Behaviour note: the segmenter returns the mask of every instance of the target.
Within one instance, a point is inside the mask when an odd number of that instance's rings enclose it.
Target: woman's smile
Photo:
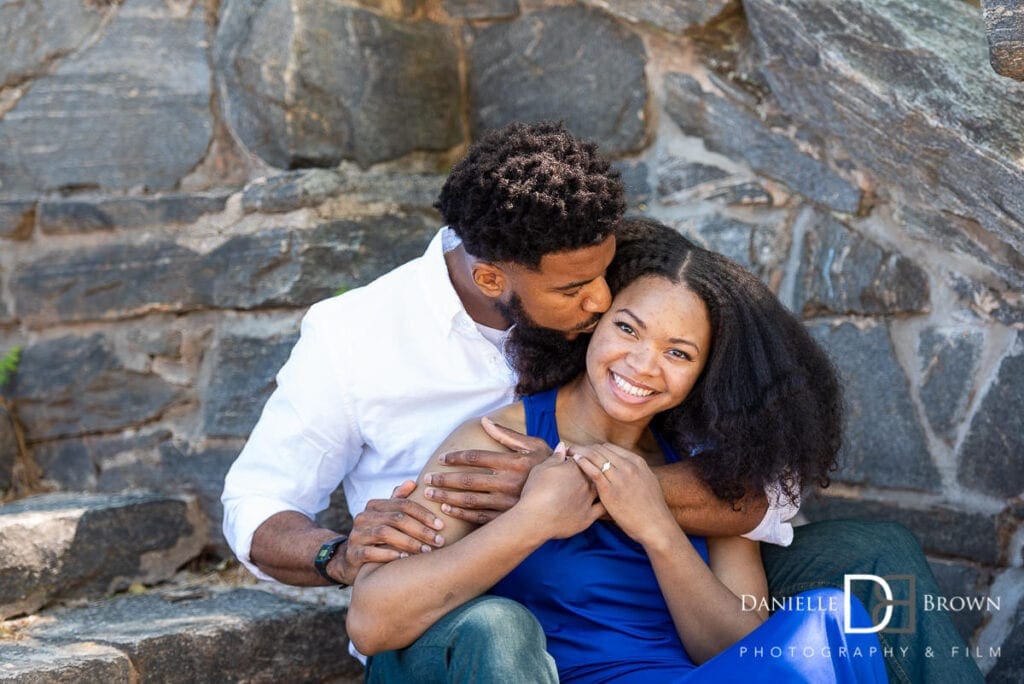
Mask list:
[[[629,379],[610,370],[609,371],[609,378],[613,391],[620,399],[629,403],[642,403],[658,392],[642,384]]]

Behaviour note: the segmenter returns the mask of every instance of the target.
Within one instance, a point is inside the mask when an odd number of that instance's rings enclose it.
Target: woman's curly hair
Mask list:
[[[617,252],[606,276],[613,295],[643,276],[658,276],[687,287],[701,298],[708,310],[713,338],[705,369],[683,403],[656,416],[652,425],[679,454],[692,454],[699,475],[719,498],[736,503],[749,492],[763,491],[778,483],[782,495],[795,503],[802,488],[813,483],[827,488],[841,443],[843,405],[839,381],[829,357],[800,322],[758,278],[738,264],[714,252],[700,248],[672,229],[647,219],[625,219],[617,233]],[[586,369],[574,358],[575,368],[566,368],[565,358],[541,360],[534,354],[530,362],[564,368],[554,383],[529,387],[534,392],[562,385]],[[532,375],[533,369],[515,362],[517,372]],[[551,373],[538,374],[551,382]]]
[[[434,206],[439,210],[444,220],[461,237],[467,253],[490,262],[512,262],[536,269],[545,254],[577,249],[600,243],[610,235],[625,210],[624,190],[618,174],[598,152],[595,144],[574,138],[561,123],[513,124],[484,136],[470,147],[467,154],[451,171]]]

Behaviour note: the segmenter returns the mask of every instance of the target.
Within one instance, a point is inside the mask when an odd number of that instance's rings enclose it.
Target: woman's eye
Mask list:
[[[635,335],[635,331],[629,324],[622,322],[616,322],[615,325],[621,330],[625,333],[631,335]]]
[[[668,353],[669,355],[680,359],[689,360],[691,359],[690,355],[685,352],[681,350],[675,349],[671,349]]]

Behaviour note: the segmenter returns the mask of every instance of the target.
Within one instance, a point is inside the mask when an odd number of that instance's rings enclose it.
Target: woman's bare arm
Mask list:
[[[745,636],[761,624],[765,616],[756,611],[746,610],[740,595],[749,594],[762,598],[767,592],[767,583],[761,561],[758,543],[740,537],[708,539],[710,566],[706,564],[676,522],[660,494],[660,485],[657,477],[643,458],[624,450],[598,445],[586,450],[571,448],[580,468],[594,482],[602,502],[615,522],[645,549],[681,640],[692,659],[698,663],[704,662]]]
[[[357,577],[347,619],[347,632],[358,650],[367,655],[408,646],[436,621],[452,609],[485,592],[548,539],[571,535],[587,527],[603,513],[603,508],[593,503],[593,490],[573,462],[556,454],[534,469],[518,503],[508,511],[483,527],[451,518],[442,512],[439,505],[420,499],[444,517],[446,542],[443,548],[404,558],[382,565],[364,565]],[[496,447],[475,421],[461,427],[438,449],[439,454],[458,445],[467,448]],[[437,465],[431,465],[423,470],[435,470]]]

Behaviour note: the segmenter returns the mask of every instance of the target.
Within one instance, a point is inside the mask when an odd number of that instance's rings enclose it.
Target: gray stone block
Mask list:
[[[752,270],[756,267],[752,257],[752,242],[757,226],[718,214],[713,214],[700,217],[694,221],[694,230],[698,236],[698,240],[711,250],[718,252],[739,263],[748,269]]]
[[[501,19],[513,17],[519,13],[518,0],[443,0],[442,5],[444,9],[450,16],[468,19]]]
[[[862,330],[848,322],[835,327],[828,324],[818,324],[811,327],[811,332],[830,354],[839,372],[844,389],[845,423],[843,446],[840,455],[840,468],[834,477],[843,482],[872,484],[877,486],[937,492],[941,491],[941,481],[937,470],[931,459],[926,440],[916,417],[907,380],[897,360],[886,327],[882,325]]]
[[[998,523],[993,516],[965,511],[937,504],[924,509],[914,509],[891,503],[843,498],[819,494],[808,497],[801,507],[801,512],[811,521],[834,519],[856,518],[875,521],[891,521],[901,523],[913,532],[927,552],[949,557],[966,559],[991,566],[998,564],[1000,551]]]
[[[126,588],[134,582],[154,583],[168,579],[182,565],[198,555],[205,542],[205,530],[196,504],[189,499],[135,493],[121,495],[45,494],[0,506],[0,617],[30,613],[58,598],[100,596]]]
[[[35,200],[14,200],[10,201],[0,201],[0,238],[16,240],[23,240],[28,238],[33,231],[35,220],[36,204]]]
[[[979,359],[984,338],[981,331],[948,330],[928,328],[920,335],[918,350],[922,376],[919,394],[925,413],[934,432],[949,441],[954,440],[956,429],[962,419],[971,395],[973,376]]]
[[[629,162],[620,160],[612,163],[613,168],[619,172],[624,187],[628,208],[637,208],[651,199],[652,191],[648,178],[649,171],[646,162]]]
[[[213,369],[211,382],[203,394],[203,431],[209,437],[247,437],[256,423],[264,405],[276,385],[275,376],[286,360],[299,336],[291,335],[270,338],[233,336],[220,339],[214,348],[211,363]]]
[[[191,495],[197,499],[205,521],[208,549],[216,550],[226,558],[232,557],[221,531],[222,509],[220,498],[226,473],[241,449],[242,444],[197,449],[175,438],[165,429],[153,433],[130,437],[112,436],[87,436],[38,444],[33,449],[33,454],[43,473],[44,480],[63,490],[118,493],[127,490],[144,490],[167,495]]]
[[[213,124],[210,108],[210,72],[205,49],[207,39],[203,5],[197,2],[183,15],[162,0],[134,0],[121,6],[99,40],[46,75],[39,77],[0,122],[0,179],[4,192],[33,192],[73,188],[129,188],[141,185],[151,190],[171,189],[202,159],[211,141]]]
[[[992,577],[990,572],[973,564],[953,560],[932,558],[928,560],[932,571],[943,594],[947,597],[958,596],[981,597],[987,596]],[[965,641],[969,642],[985,617],[984,611],[958,611],[949,613],[950,618]]]
[[[0,406],[0,497],[7,493],[13,485],[13,473],[18,451],[18,445],[12,417],[4,407]]]
[[[751,0],[743,2],[750,30],[756,40],[771,95],[796,126],[842,144],[851,161],[864,169],[877,185],[938,220],[960,217],[956,231],[930,234],[938,248],[956,253],[975,253],[990,268],[1018,288],[1024,286],[1024,237],[1019,228],[1024,222],[1024,168],[1018,163],[1024,151],[1024,127],[1020,126],[1020,113],[1024,108],[1024,85],[992,73],[987,57],[982,16],[970,3],[953,0],[918,2],[859,0],[837,3],[830,0]]]
[[[330,166],[345,158],[366,165],[399,157],[415,150],[445,151],[461,142],[459,108],[451,102],[452,93],[459,93],[458,58],[452,29],[425,21],[392,20],[372,12],[335,3],[231,0],[223,4],[213,53],[230,125],[247,147],[268,162],[279,167]]]
[[[986,31],[989,47],[989,61],[995,72],[1003,76],[1024,81],[1024,3],[1019,0],[982,0]]]
[[[90,435],[69,439],[44,442],[33,446],[33,457],[42,470],[42,477],[62,491],[100,491],[98,484],[107,469],[113,464],[137,463],[144,466],[154,465],[158,458],[160,445],[170,440],[172,435],[169,431],[161,430],[153,433],[131,436],[102,436]],[[141,482],[119,482],[117,487],[107,487],[103,491],[119,491],[123,489],[145,489],[157,492],[153,481]]]
[[[717,167],[676,158],[669,158],[659,165],[657,191],[659,199],[664,201],[671,196],[684,190],[689,190],[699,185],[712,181],[716,181],[726,178],[732,175],[727,171]]]
[[[276,681],[299,682],[348,681],[360,673],[362,668],[346,651],[344,634],[345,606],[334,600],[323,604],[291,600],[257,590],[235,589],[192,600],[176,600],[156,594],[121,597],[76,610],[62,611],[25,631],[25,636],[48,646],[65,648],[73,644],[94,643],[118,649],[128,657],[142,682],[183,683],[225,681]]]
[[[1015,289],[999,279],[987,282],[980,282],[956,273],[946,272],[945,281],[957,295],[958,303],[961,308],[974,314],[983,321],[995,321],[1009,327],[1021,328],[1024,324],[1024,298],[1018,296]]]
[[[37,684],[103,682],[121,682],[138,681],[130,660],[122,651],[109,646],[86,642],[80,643],[54,645],[30,639],[0,641],[0,679],[7,684]]]
[[[257,234],[232,237],[208,254],[200,254],[170,241],[156,240],[141,244],[109,244],[89,250],[52,252],[18,267],[11,280],[19,315],[38,324],[68,321],[115,319],[156,311],[186,311],[207,308],[252,309],[271,306],[307,306],[334,293],[341,287],[350,288],[364,284],[421,253],[438,227],[419,215],[362,218],[358,220],[329,222],[310,229],[270,229]]]
[[[74,435],[127,428],[154,418],[182,398],[182,391],[154,374],[130,369],[117,357],[109,340],[98,333],[86,338],[64,337],[27,346],[22,354],[19,370],[10,390],[18,405],[19,413],[28,437],[35,440],[50,439]]]
[[[884,315],[928,312],[929,307],[929,290],[927,274],[907,257],[885,250],[870,240],[854,232],[847,226],[828,215],[819,215],[812,229],[807,232],[797,278],[794,309],[808,316],[833,314],[848,315]]]
[[[1021,428],[1021,418],[1024,414],[1024,352],[1003,359],[996,378],[990,387],[974,416],[959,455],[958,478],[963,485],[999,497],[1014,497],[1024,492],[1024,470],[1021,466],[1021,456],[1024,452],[1024,432]]]
[[[93,200],[49,200],[41,202],[38,212],[38,223],[41,231],[50,234],[68,234],[120,228],[133,228],[166,224],[185,224],[192,223],[205,214],[223,212],[229,193],[223,192],[211,194],[175,194],[156,197],[100,198]]]
[[[1002,684],[1015,684],[1021,681],[1024,676],[1024,586],[1024,569],[1017,567],[1011,567],[1000,573],[993,582],[990,593],[993,598],[998,598],[1001,603],[1000,611],[994,614],[978,635],[977,646],[987,661],[983,661],[983,670],[987,670],[986,682]]]
[[[770,193],[758,182],[742,182],[732,185],[728,185],[720,189],[707,194],[706,199],[720,201],[728,206],[758,206],[769,207],[774,206],[774,200]]]
[[[731,4],[730,0],[584,0],[585,4],[597,7],[627,21],[644,23],[674,33],[678,33],[705,24],[719,15],[725,8]]]
[[[509,21],[467,30],[473,39],[467,53],[471,120],[474,137],[514,121],[563,120],[572,134],[597,142],[606,154],[616,155],[640,149],[646,141],[646,117],[647,87],[644,69],[647,55],[640,37],[602,13],[584,8],[571,6],[546,9]]]
[[[305,207],[315,206],[340,193],[342,186],[341,176],[337,172],[321,169],[302,169],[256,180],[245,187],[242,198],[242,207],[245,212],[282,213]]]
[[[665,107],[669,115],[684,132],[702,138],[709,149],[746,162],[755,171],[783,183],[807,198],[836,210],[852,214],[858,213],[862,194],[859,187],[842,177],[826,163],[805,153],[803,141],[796,140],[779,128],[775,128],[762,121],[755,111],[755,104],[738,90],[716,78],[716,85],[729,96],[718,95],[704,90],[696,80],[686,74],[670,73],[665,78]]]
[[[102,3],[68,2],[61,0],[37,0],[33,2],[4,3],[0,8],[0,52],[5,56],[0,65],[0,89],[18,84],[43,73],[56,62],[72,53],[97,31],[112,8]]]
[[[116,492],[129,488],[144,488],[169,494],[185,494],[195,496],[199,502],[206,524],[209,549],[214,550],[225,558],[233,557],[221,530],[223,511],[220,500],[226,473],[242,448],[240,442],[235,446],[218,446],[199,449],[169,438],[159,443],[155,456],[149,454],[133,460],[123,458],[123,454],[99,459],[96,491]]]

